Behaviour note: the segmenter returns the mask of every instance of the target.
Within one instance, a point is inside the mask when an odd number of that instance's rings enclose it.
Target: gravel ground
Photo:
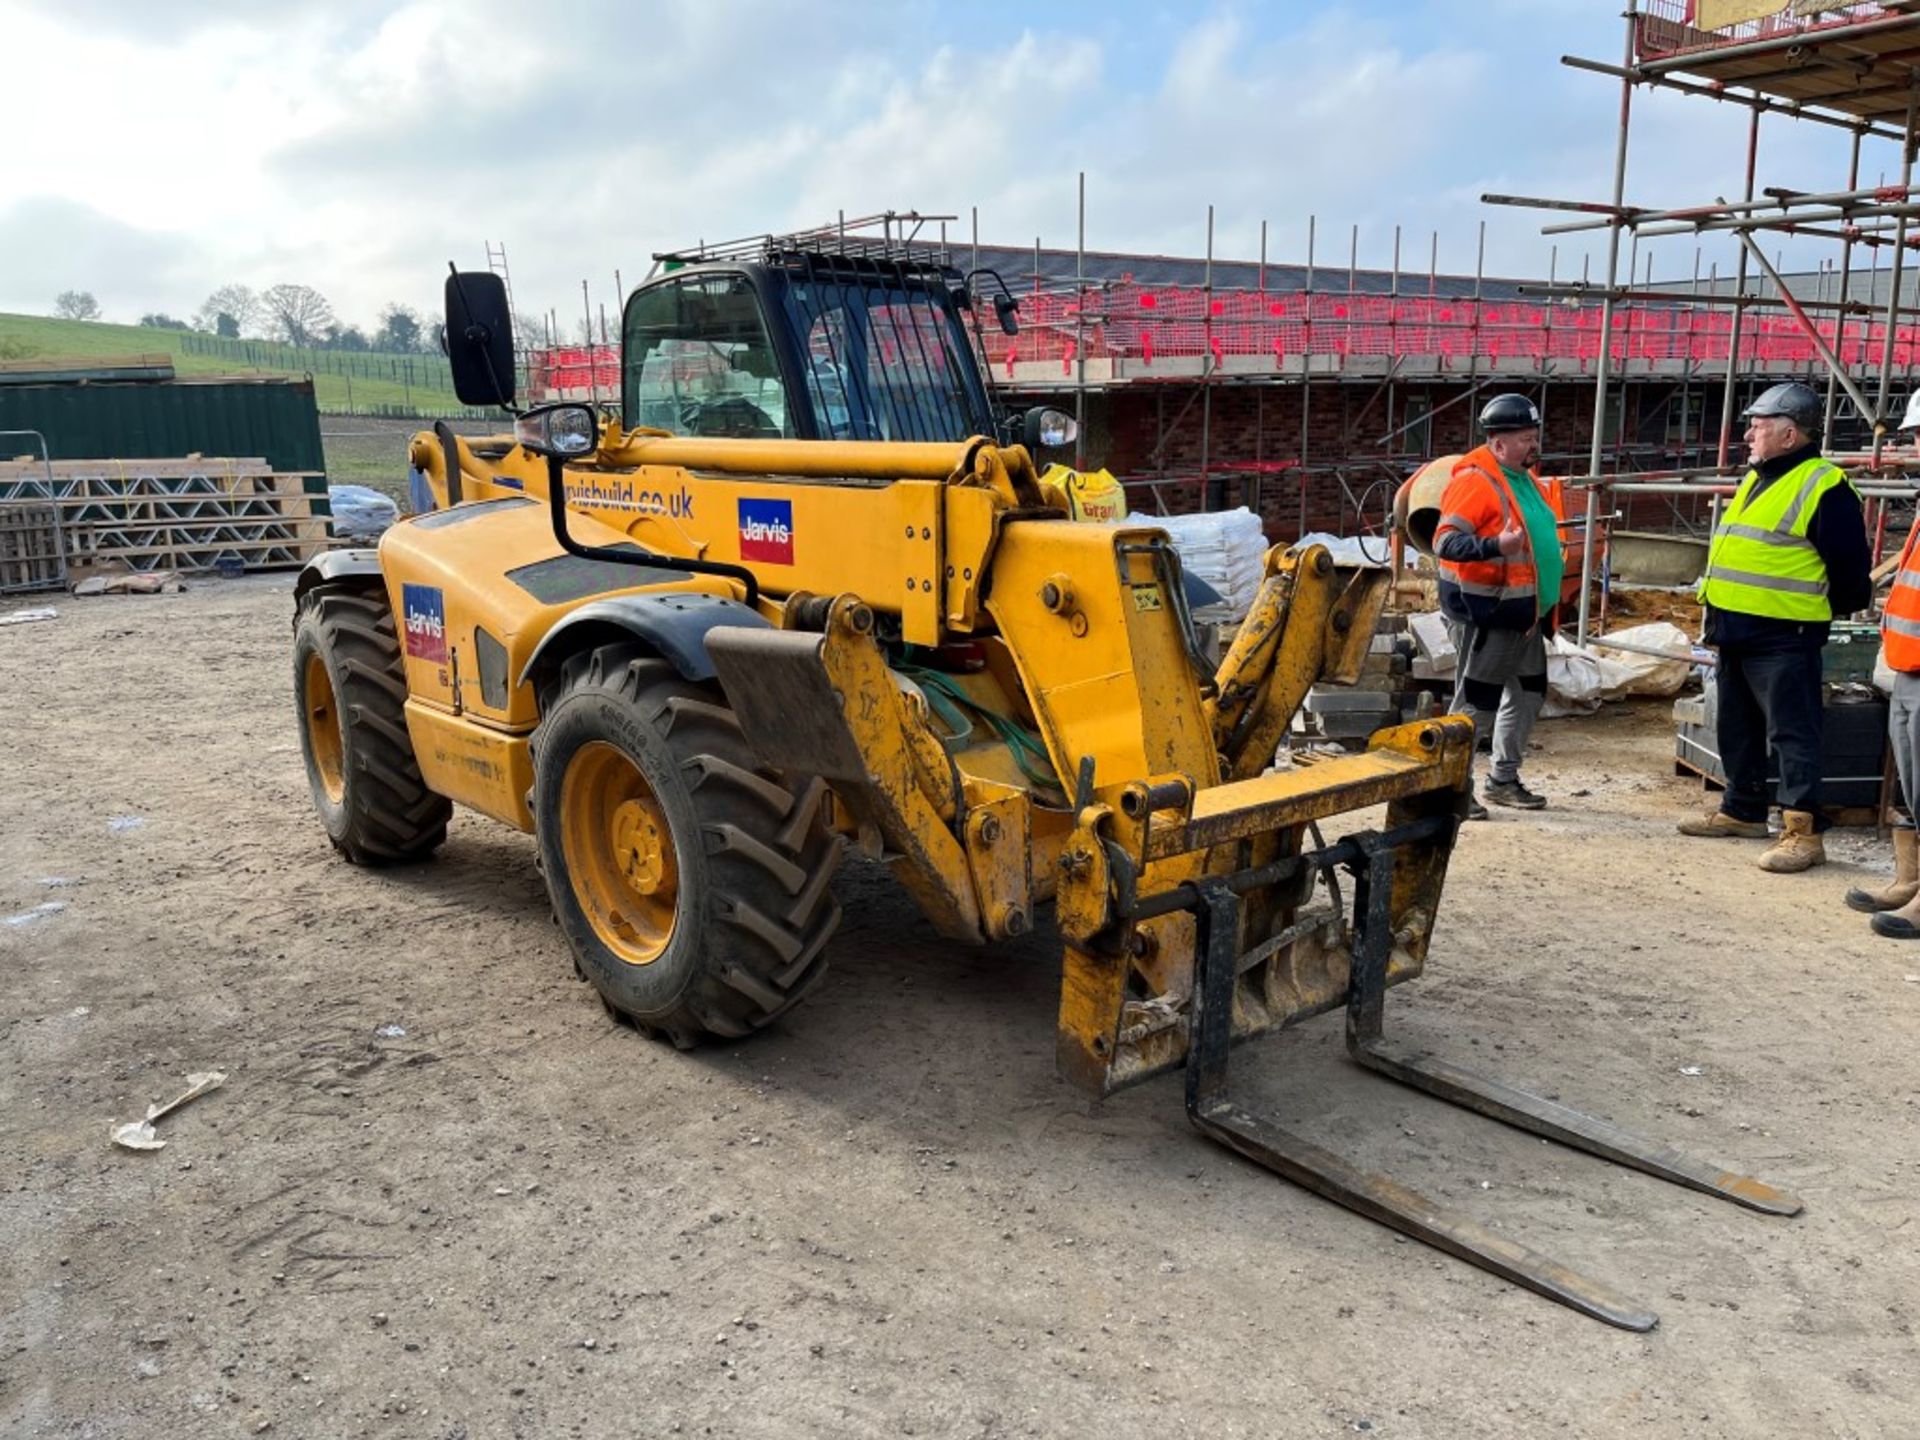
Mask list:
[[[850,867],[827,984],[778,1026],[747,1043],[680,1055],[612,1025],[569,965],[524,837],[464,814],[433,864],[374,873],[338,862],[310,812],[290,710],[290,576],[194,584],[185,595],[57,601],[56,621],[0,628],[0,691],[17,723],[0,760],[0,1431],[11,1436],[1155,1436],[1905,1436],[1914,1433],[1920,951],[1873,938],[1839,895],[1888,856],[1869,834],[1836,835],[1834,865],[1799,877],[1758,873],[1753,842],[1683,842],[1672,830],[1700,793],[1672,775],[1665,707],[1650,703],[1542,726],[1527,777],[1555,807],[1467,828],[1456,854],[1428,978],[1390,997],[1391,1029],[1801,1192],[1805,1216],[1770,1220],[1564,1150],[1393,1086],[1344,1062],[1335,1016],[1240,1051],[1235,1077],[1248,1103],[1655,1306],[1663,1323],[1648,1336],[1613,1331],[1335,1208],[1208,1143],[1186,1125],[1174,1076],[1091,1107],[1053,1075],[1056,939],[970,953],[937,939],[882,871]],[[167,1149],[138,1155],[108,1145],[108,1127],[214,1067],[228,1084],[161,1123]]]

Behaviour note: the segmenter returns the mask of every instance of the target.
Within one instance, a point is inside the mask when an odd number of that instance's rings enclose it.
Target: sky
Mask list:
[[[1439,269],[1471,274],[1482,221],[1488,274],[1545,275],[1553,243],[1561,276],[1604,265],[1604,238],[1539,234],[1557,215],[1482,204],[1483,191],[1604,201],[1611,192],[1619,85],[1560,65],[1563,53],[1619,61],[1624,41],[1618,0],[1234,0],[938,3],[932,0],[388,0],[0,0],[0,43],[14,124],[0,158],[0,311],[49,313],[60,290],[92,291],[110,321],[157,311],[188,317],[218,285],[310,284],[365,329],[390,301],[435,314],[447,261],[484,269],[488,242],[505,247],[518,309],[578,317],[583,295],[613,308],[616,270],[630,289],[660,249],[892,209],[958,216],[953,231],[998,243],[1074,245],[1077,175],[1086,173],[1088,248],[1200,255],[1212,204],[1217,256],[1254,259],[1265,220],[1270,260],[1303,261],[1312,215],[1319,262],[1344,265],[1355,229],[1361,265],[1389,265],[1397,224],[1405,268],[1425,273],[1437,238]],[[1701,203],[1739,187],[1748,115],[1736,106],[1640,91],[1626,198],[1643,206]],[[1769,118],[1761,129],[1761,181],[1823,191],[1844,184],[1848,138],[1829,128]],[[1694,269],[1691,236],[1654,248],[1655,278],[1685,279]],[[1863,181],[1898,165],[1893,145],[1868,142]],[[1811,268],[1827,255],[1805,242],[1784,259]],[[1702,270],[1733,255],[1723,240],[1705,248]]]

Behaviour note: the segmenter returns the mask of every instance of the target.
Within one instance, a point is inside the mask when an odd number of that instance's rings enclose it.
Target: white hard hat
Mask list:
[[[1898,428],[1906,430],[1913,430],[1920,429],[1920,391],[1916,391],[1909,399],[1904,416]]]

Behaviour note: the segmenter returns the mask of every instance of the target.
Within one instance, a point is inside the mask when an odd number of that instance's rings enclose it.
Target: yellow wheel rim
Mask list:
[[[344,743],[340,716],[333,686],[322,657],[318,652],[309,652],[305,660],[303,679],[303,703],[305,726],[313,767],[329,800],[336,805],[344,798]]]
[[[678,865],[664,811],[639,769],[621,749],[597,740],[580,748],[569,761],[562,780],[558,820],[571,890],[601,942],[626,965],[647,965],[663,952],[673,933],[677,909]]]

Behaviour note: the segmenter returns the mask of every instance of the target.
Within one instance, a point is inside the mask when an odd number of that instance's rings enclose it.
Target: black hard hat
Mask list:
[[[1818,394],[1809,386],[1795,382],[1775,384],[1763,392],[1743,413],[1743,418],[1785,417],[1790,419],[1807,436],[1817,435],[1821,430],[1824,405]]]
[[[1515,393],[1496,395],[1484,406],[1479,415],[1479,423],[1483,431],[1490,434],[1540,428],[1542,423],[1538,408],[1526,396]]]

